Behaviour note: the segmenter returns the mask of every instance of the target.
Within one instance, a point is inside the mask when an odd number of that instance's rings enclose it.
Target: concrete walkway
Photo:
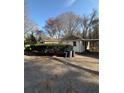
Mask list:
[[[67,63],[71,65],[71,64],[76,66],[80,66],[78,67],[88,69],[92,71],[99,72],[99,60],[95,58],[87,57],[79,55],[75,55],[75,57],[68,58],[58,57],[55,56],[52,58],[62,62]]]

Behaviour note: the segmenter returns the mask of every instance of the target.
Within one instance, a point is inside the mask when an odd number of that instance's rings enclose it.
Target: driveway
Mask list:
[[[72,65],[68,64],[65,60],[65,62],[64,64],[62,60],[56,60],[61,58],[54,57],[40,56],[25,56],[24,71],[24,77],[25,83],[24,81],[25,87],[25,93],[99,93],[99,78],[98,74],[91,71],[89,71],[85,69],[78,68],[79,65],[80,67],[84,68],[83,65],[83,64],[87,64],[84,62],[88,60],[83,59],[85,60],[82,59],[82,65],[81,62],[76,61],[76,57],[78,61],[78,56],[76,56],[74,60],[74,58],[67,59],[63,58],[61,59],[69,60]],[[89,63],[93,63],[94,64],[99,62],[95,62],[95,58],[94,61],[94,62],[90,62],[89,60]],[[91,67],[92,69],[90,70],[95,70],[92,68],[97,68],[98,64],[97,66]],[[77,62],[76,65],[74,62]],[[89,68],[87,69],[90,69],[90,65]],[[73,60],[73,63],[71,63],[72,62]],[[56,58],[58,59],[55,59]],[[81,58],[80,59],[81,61]],[[87,66],[88,68],[88,65]]]

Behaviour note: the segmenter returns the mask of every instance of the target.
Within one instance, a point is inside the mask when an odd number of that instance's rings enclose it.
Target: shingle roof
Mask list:
[[[57,42],[61,39],[49,38],[47,38],[42,41],[49,42]]]
[[[83,38],[79,36],[73,35],[68,35],[66,36],[60,40],[64,40],[62,41],[66,40],[82,40]]]

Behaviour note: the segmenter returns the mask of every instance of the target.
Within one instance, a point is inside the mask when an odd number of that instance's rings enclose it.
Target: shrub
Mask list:
[[[73,50],[73,46],[69,45],[61,44],[42,44],[40,45],[31,45],[26,47],[25,50],[25,51],[29,51],[33,53],[39,53],[45,55],[64,55],[64,52],[68,51],[72,51]]]
[[[31,51],[31,48],[29,44],[28,46],[26,46],[24,47],[24,51]]]

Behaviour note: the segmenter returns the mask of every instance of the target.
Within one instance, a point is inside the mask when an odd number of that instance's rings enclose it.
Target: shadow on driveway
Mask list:
[[[25,62],[24,65],[24,85],[25,83],[24,93],[99,93],[99,87],[98,83],[91,82],[85,81],[87,80],[79,79],[81,76],[82,78],[87,77],[83,72],[79,71],[69,70],[60,74],[54,74],[50,72],[54,69],[56,69],[56,66],[53,67],[49,66],[49,62],[43,62],[45,63],[39,62]],[[70,64],[67,64],[67,66],[64,62],[65,66],[64,67],[65,69],[68,65],[71,66],[76,67]],[[61,66],[60,67],[61,69]]]
[[[63,64],[68,65],[74,67],[78,69],[81,69],[91,73],[99,75],[99,71],[97,71],[86,68],[73,64],[71,62],[67,62],[58,58],[55,58],[55,57],[51,59],[58,60],[58,62],[62,62]]]

